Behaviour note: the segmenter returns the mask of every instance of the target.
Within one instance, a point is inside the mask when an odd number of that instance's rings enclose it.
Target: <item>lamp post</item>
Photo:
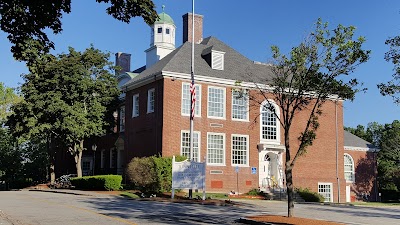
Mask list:
[[[92,145],[93,157],[93,162],[92,171],[92,175],[94,175],[95,167],[95,158],[96,160],[95,156],[97,155],[95,155],[97,147],[97,145],[95,144]]]

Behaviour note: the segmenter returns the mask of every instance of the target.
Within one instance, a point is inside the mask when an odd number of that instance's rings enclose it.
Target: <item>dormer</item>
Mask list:
[[[211,46],[203,50],[202,55],[202,56],[210,66],[212,69],[219,70],[224,70],[224,56],[225,52],[213,46]]]

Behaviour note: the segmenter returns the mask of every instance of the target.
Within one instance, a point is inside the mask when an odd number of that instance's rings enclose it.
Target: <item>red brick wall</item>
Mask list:
[[[376,153],[363,151],[349,150],[343,151],[348,154],[352,157],[354,162],[355,176],[355,183],[345,183],[351,186],[351,195],[354,199],[357,195],[359,196],[364,193],[370,196],[370,200],[376,201],[376,189],[377,191],[376,183],[376,179],[375,181],[377,170],[376,157]]]
[[[207,102],[208,86],[204,83],[197,83],[201,85],[201,118],[195,116],[194,130],[201,132],[200,153],[202,160],[207,152],[207,132],[225,133],[226,149],[225,159],[226,161],[226,166],[207,166],[206,183],[208,191],[216,191],[227,192],[230,190],[237,190],[237,179],[235,169],[231,164],[231,134],[245,134],[250,136],[249,150],[250,158],[249,167],[241,167],[238,174],[239,186],[239,191],[244,192],[259,186],[258,174],[251,174],[251,167],[256,167],[258,172],[259,162],[257,145],[260,141],[259,106],[250,107],[250,122],[232,121],[231,116],[232,99],[231,88],[226,88],[226,120],[207,118]],[[318,182],[328,182],[333,184],[333,198],[337,201],[336,156],[335,119],[335,102],[327,102],[323,108],[323,113],[319,118],[320,126],[317,132],[317,138],[314,142],[313,146],[309,147],[307,154],[299,158],[294,169],[294,185],[297,187],[307,187],[317,192]],[[180,144],[181,130],[189,130],[189,116],[181,116],[181,104],[182,82],[181,80],[164,79],[164,86],[165,90],[163,98],[165,103],[164,107],[163,124],[163,156],[170,156],[180,154]],[[340,101],[337,108],[338,120],[338,151],[339,169],[338,173],[340,181],[341,191],[340,189],[341,202],[345,201],[345,185],[343,171],[343,111],[342,104]],[[300,112],[296,117],[291,137],[292,152],[298,144],[297,136],[304,128],[305,122],[308,118],[306,112]],[[210,170],[222,170],[224,174],[210,174]],[[216,123],[222,125],[222,127],[211,127],[209,123]],[[281,129],[281,144],[283,144],[283,132]],[[252,121],[256,119],[256,124]]]
[[[144,86],[143,86],[132,91],[128,91],[126,95],[125,116],[126,114],[125,129],[125,143],[124,145],[127,162],[128,162],[134,157],[139,157],[156,155],[161,154],[162,147],[162,141],[161,137],[163,109],[162,107],[163,101],[163,84],[162,80],[160,80]],[[155,88],[155,109],[153,113],[147,113],[147,93],[150,88]],[[139,116],[132,118],[132,97],[139,92]]]

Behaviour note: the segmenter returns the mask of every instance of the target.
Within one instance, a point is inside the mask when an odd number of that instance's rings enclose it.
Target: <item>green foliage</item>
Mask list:
[[[389,46],[389,51],[385,53],[385,57],[384,55],[385,60],[394,64],[394,73],[392,76],[392,80],[391,80],[386,83],[381,83],[376,86],[380,89],[380,93],[384,96],[391,96],[393,99],[394,103],[399,104],[400,104],[400,82],[399,84],[400,78],[400,36],[396,36],[396,37],[388,39],[385,43]]]
[[[8,116],[12,113],[11,108],[11,106],[21,101],[21,97],[16,93],[14,89],[7,87],[1,82],[0,83],[0,126],[1,126],[5,123],[7,116]]]
[[[296,191],[301,197],[302,198],[307,202],[321,202],[321,203],[325,201],[324,197],[318,193],[316,192],[311,191],[307,188],[303,189],[304,188],[297,188]]]
[[[344,127],[345,130],[369,142],[373,144],[377,147],[381,146],[380,145],[381,137],[384,127],[383,125],[379,124],[376,122],[369,122],[366,129],[363,125],[357,125],[357,127],[355,128],[348,127]]]
[[[134,193],[128,192],[122,192],[120,195],[125,197],[135,199],[140,198],[140,196]]]
[[[144,193],[156,193],[160,191],[160,183],[158,179],[157,168],[153,158],[149,157],[140,158],[136,157],[131,160],[131,161],[127,166],[126,172],[128,181],[134,184],[137,189]]]
[[[49,30],[56,34],[62,32],[62,24],[61,20],[62,16],[71,12],[71,0],[45,1],[28,1],[2,0],[0,3],[0,26],[1,30],[8,34],[7,38],[13,45],[11,49],[16,59],[27,61],[29,65],[41,56],[49,52],[49,50],[54,48],[54,44],[48,37],[45,30]],[[139,16],[143,18],[146,23],[153,24],[157,18],[157,14],[155,10],[155,6],[152,0],[96,0],[96,2],[111,4],[107,7],[106,12],[118,20],[129,23],[131,18]]]
[[[396,120],[390,124],[386,124],[383,131],[381,141],[381,148],[378,154],[378,169],[380,189],[385,190],[400,191],[400,121]]]
[[[80,159],[83,149],[83,140],[90,137],[103,135],[113,127],[115,122],[113,114],[119,103],[118,97],[120,93],[117,87],[115,76],[111,71],[113,63],[108,61],[110,56],[91,46],[83,52],[78,52],[69,47],[69,53],[61,54],[57,56],[47,55],[30,67],[30,73],[23,76],[25,83],[20,88],[25,100],[11,107],[15,113],[9,117],[8,124],[12,131],[14,136],[20,137],[57,140],[67,145],[75,159],[79,175]]]
[[[246,194],[252,196],[258,196],[263,194],[258,190],[260,189],[253,189],[251,190]]]
[[[172,157],[161,157],[151,156],[153,157],[133,158],[127,167],[127,171],[126,171],[129,182],[133,183],[134,187],[143,192],[144,193],[155,193],[166,192],[171,191],[172,187]],[[177,156],[175,161],[182,161],[187,158],[182,156]]]
[[[71,178],[71,184],[77,188],[77,189],[86,190],[105,190],[109,191],[118,190],[121,188],[122,176],[118,175],[99,175],[97,176],[90,176]]]
[[[22,164],[22,159],[23,161],[22,155],[18,148],[15,145],[16,142],[9,132],[7,128],[0,127],[0,180],[5,181],[9,184],[17,180],[21,173],[23,165]]]

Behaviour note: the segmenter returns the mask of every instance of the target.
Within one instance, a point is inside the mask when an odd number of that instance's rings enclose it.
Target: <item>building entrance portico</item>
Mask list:
[[[278,189],[282,188],[284,184],[283,182],[284,180],[282,162],[282,149],[278,148],[263,148],[259,153],[259,186],[261,191],[269,191],[272,189]]]

